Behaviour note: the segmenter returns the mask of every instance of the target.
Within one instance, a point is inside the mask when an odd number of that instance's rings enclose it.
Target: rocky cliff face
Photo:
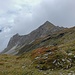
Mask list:
[[[54,32],[59,31],[65,28],[57,26],[56,26],[51,23],[48,21],[45,22],[45,23],[38,28],[27,35],[22,35],[22,36],[18,34],[17,34],[12,37],[11,38],[7,46],[7,48],[1,53],[12,54],[17,54],[18,53],[18,49],[24,45],[24,46],[30,43],[39,38],[40,38],[44,37],[48,35],[52,35]]]

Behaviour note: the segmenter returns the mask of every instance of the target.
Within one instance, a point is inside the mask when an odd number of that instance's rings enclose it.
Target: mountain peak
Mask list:
[[[51,22],[47,21],[44,23],[47,24]]]
[[[43,29],[45,33],[47,29],[47,31],[55,27],[57,26],[55,26],[51,23],[48,21],[46,21],[46,22],[42,24],[39,28],[39,29]]]
[[[50,27],[54,27],[54,26],[51,22],[47,21],[41,26]]]
[[[21,36],[17,33],[18,34],[16,34],[11,38],[16,38]]]
[[[18,34],[16,34],[12,37],[11,38],[8,44],[6,50],[5,48],[4,52],[8,52],[11,51],[11,54],[12,53],[11,49],[12,51],[12,47],[13,48],[16,46],[15,50],[17,50],[18,47],[22,47],[21,46],[30,44],[32,42],[37,39],[42,38],[48,35],[52,35],[54,32],[64,29],[60,27],[58,27],[54,25],[48,21],[47,21],[38,28],[27,35],[21,36],[17,33]]]
[[[18,33],[13,36],[20,36]]]

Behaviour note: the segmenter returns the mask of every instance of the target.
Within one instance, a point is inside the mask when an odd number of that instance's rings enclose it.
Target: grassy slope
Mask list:
[[[51,36],[47,36],[46,38],[39,39],[34,42],[28,46],[23,46],[25,47],[21,48],[22,52],[20,52],[24,54],[21,55],[19,56],[5,55],[7,54],[1,55],[0,56],[0,75],[75,75],[75,28],[70,28],[72,29],[67,29],[63,31],[56,33]],[[28,52],[23,53],[27,48],[30,51]]]

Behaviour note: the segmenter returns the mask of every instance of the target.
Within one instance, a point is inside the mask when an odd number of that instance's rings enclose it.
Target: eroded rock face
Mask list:
[[[1,53],[6,53],[7,54],[9,50],[11,50],[15,45],[16,47],[16,48],[12,50],[16,51],[16,49],[23,46],[24,45],[30,44],[30,43],[39,38],[44,37],[48,35],[50,35],[57,31],[64,29],[65,28],[59,27],[54,25],[48,21],[45,22],[45,23],[35,30],[30,33],[31,34],[26,35],[22,35],[22,36],[18,34],[17,34],[12,37],[11,38],[7,46],[7,48]],[[12,52],[14,51],[10,52],[13,54]]]

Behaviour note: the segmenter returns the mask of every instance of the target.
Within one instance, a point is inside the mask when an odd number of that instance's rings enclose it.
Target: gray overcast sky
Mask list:
[[[27,34],[38,27],[46,21],[48,20],[49,21],[56,25],[61,26],[67,27],[71,27],[75,25],[75,0],[0,0],[0,29],[4,30],[0,33],[0,51],[4,49],[7,45],[8,41],[9,41],[10,37],[17,33],[22,34],[20,35],[24,34]]]

